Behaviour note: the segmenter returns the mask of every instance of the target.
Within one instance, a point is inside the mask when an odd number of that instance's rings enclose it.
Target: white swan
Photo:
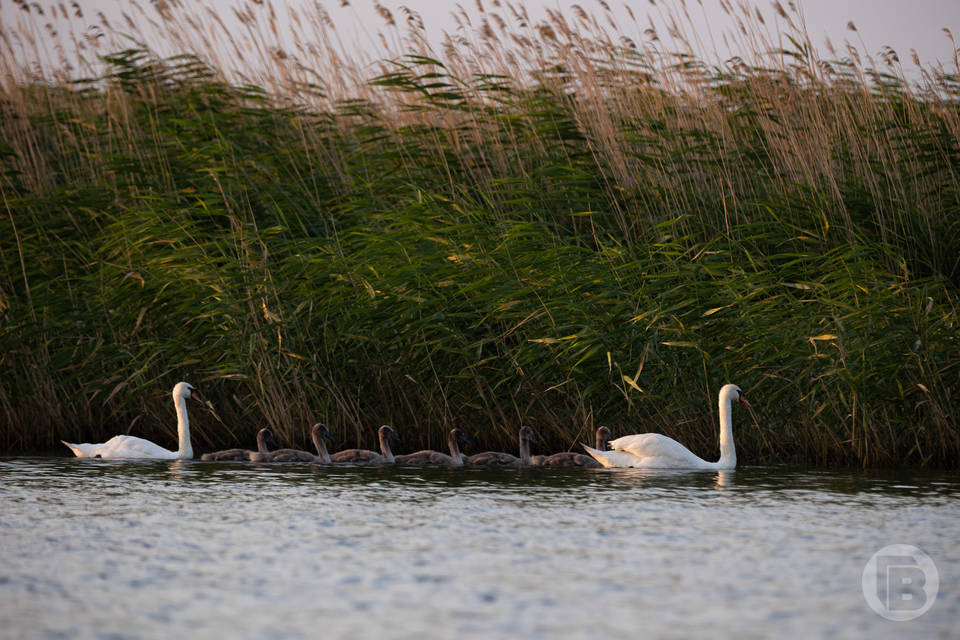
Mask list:
[[[186,382],[178,382],[173,389],[173,397],[177,414],[179,447],[177,451],[171,451],[143,438],[126,435],[118,435],[104,443],[94,444],[73,444],[61,441],[72,450],[77,457],[113,459],[188,459],[193,457],[186,403],[186,399],[190,398],[202,404],[199,394],[192,385]]]
[[[608,442],[612,451],[602,451],[583,445],[586,450],[605,467],[626,467],[656,469],[688,469],[727,470],[734,469],[736,465],[736,455],[732,430],[732,405],[736,401],[750,407],[740,388],[733,384],[726,384],[721,389],[719,395],[720,433],[720,458],[718,462],[709,462],[698,457],[677,441],[662,434],[648,433],[625,436]]]

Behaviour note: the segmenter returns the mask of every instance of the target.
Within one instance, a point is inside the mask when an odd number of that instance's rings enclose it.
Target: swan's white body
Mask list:
[[[72,450],[77,457],[90,458],[117,459],[188,459],[193,457],[186,403],[188,397],[200,402],[199,394],[189,383],[180,382],[173,388],[173,395],[178,421],[178,434],[179,446],[177,451],[168,450],[148,440],[134,436],[118,435],[104,443],[92,444],[87,443],[77,444],[62,442]]]
[[[609,442],[610,451],[602,451],[583,445],[587,452],[605,467],[625,467],[655,469],[681,469],[728,470],[736,468],[736,455],[732,430],[732,405],[735,401],[750,406],[739,387],[733,384],[727,384],[719,392],[720,443],[721,458],[716,462],[709,462],[697,456],[679,442],[662,434],[648,433],[625,436]]]

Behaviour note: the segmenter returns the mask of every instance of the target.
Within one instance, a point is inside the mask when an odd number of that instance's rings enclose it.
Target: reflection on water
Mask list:
[[[760,636],[841,637],[959,637],[960,601],[957,591],[960,476],[941,473],[830,471],[745,467],[726,472],[554,469],[438,469],[225,463],[79,460],[72,458],[0,458],[0,627],[8,637],[285,637],[490,638]],[[868,609],[859,586],[865,562],[876,550],[897,542],[924,548],[938,566],[942,583],[936,604],[924,616],[906,623],[889,623]]]

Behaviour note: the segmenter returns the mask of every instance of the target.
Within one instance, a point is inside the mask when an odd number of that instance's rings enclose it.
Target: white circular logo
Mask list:
[[[939,574],[933,561],[925,552],[914,546],[905,544],[893,544],[878,550],[867,562],[862,575],[862,590],[867,603],[878,615],[893,621],[908,621],[923,615],[934,604],[939,588]]]

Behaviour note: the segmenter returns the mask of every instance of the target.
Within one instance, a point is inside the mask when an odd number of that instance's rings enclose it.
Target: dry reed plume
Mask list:
[[[343,443],[371,445],[373,424],[392,423],[411,447],[436,446],[451,426],[466,426],[477,446],[507,445],[520,424],[535,424],[551,448],[571,447],[600,422],[631,433],[639,422],[714,451],[711,399],[726,380],[740,383],[761,409],[737,440],[746,460],[826,463],[956,465],[960,382],[957,294],[960,283],[960,124],[958,66],[904,70],[899,53],[886,48],[873,57],[850,42],[821,54],[792,4],[775,2],[767,16],[748,3],[721,2],[736,26],[729,34],[698,31],[694,3],[649,3],[655,22],[635,9],[583,8],[534,17],[519,3],[496,1],[456,9],[456,31],[433,44],[418,13],[374,3],[381,29],[367,36],[379,47],[359,50],[321,4],[285,5],[265,1],[236,3],[228,15],[176,1],[130,6],[120,19],[89,13],[80,3],[26,4],[0,29],[0,184],[5,214],[0,222],[0,341],[3,349],[0,444],[8,451],[47,447],[61,438],[90,440],[121,429],[147,436],[168,433],[164,404],[170,381],[187,377],[213,397],[219,412],[198,418],[198,449],[233,444],[267,424],[287,442],[304,446],[309,425],[322,419]],[[728,60],[711,60],[718,49],[735,52]]]

